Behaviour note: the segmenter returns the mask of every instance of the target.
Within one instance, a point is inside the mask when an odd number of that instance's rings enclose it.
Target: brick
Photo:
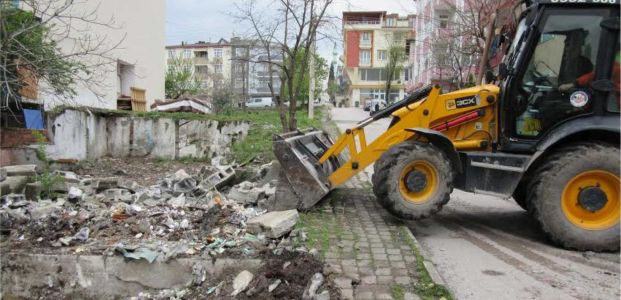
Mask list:
[[[394,281],[399,284],[405,284],[403,285],[410,284],[411,280],[409,276],[398,276],[394,278]]]
[[[394,280],[392,276],[377,276],[377,283],[380,284],[389,284],[394,282]]]
[[[386,253],[392,255],[396,255],[401,253],[402,252],[398,249],[392,249],[388,248],[390,249],[386,249]]]
[[[386,254],[377,253],[373,253],[373,256],[372,254],[373,259],[378,260],[388,260],[388,258]]]
[[[367,292],[356,293],[355,298],[356,299],[360,300],[375,299],[373,292],[369,291]]]
[[[402,268],[393,268],[391,271],[393,275],[398,276],[408,276],[409,274],[408,269]]]
[[[366,276],[362,276],[361,279],[361,283],[370,285],[371,284],[375,284],[377,283],[377,279],[376,276],[372,275],[368,275]]]
[[[392,262],[391,260],[390,264],[392,267],[399,268],[406,268],[407,266],[405,262]]]
[[[353,289],[341,289],[341,295],[343,299],[348,300],[353,300],[354,298],[353,293],[354,295]]]
[[[374,272],[374,268],[372,267],[359,267],[358,270],[359,268],[359,273],[362,274],[372,274]]]
[[[337,287],[341,289],[351,289],[352,285],[352,281],[351,278],[345,277],[338,277],[334,279],[334,282]]]
[[[385,254],[386,252],[387,251],[383,248],[371,248],[371,252],[374,254]]]
[[[398,261],[403,261],[403,257],[400,255],[388,255],[389,260],[391,261],[400,262]]]
[[[390,268],[379,268],[375,270],[375,274],[379,276],[380,275],[391,275],[392,272]]]

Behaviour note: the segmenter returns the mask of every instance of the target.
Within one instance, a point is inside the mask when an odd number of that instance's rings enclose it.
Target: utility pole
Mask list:
[[[314,33],[311,38],[311,42],[309,52],[310,50],[309,65],[309,90],[308,111],[308,119],[314,119],[314,103],[315,81],[315,39],[316,35]],[[314,18],[311,22],[311,29],[315,21]]]

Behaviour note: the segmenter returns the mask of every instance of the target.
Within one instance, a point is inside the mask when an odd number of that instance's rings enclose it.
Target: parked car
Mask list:
[[[255,97],[257,98],[252,98],[247,101],[246,103],[246,107],[251,108],[266,108],[271,107],[273,106],[273,102],[271,97]]]
[[[369,113],[370,111],[370,115],[373,115],[380,110],[381,110],[387,107],[387,102],[384,100],[378,99],[374,99],[368,102],[367,101],[368,109]]]

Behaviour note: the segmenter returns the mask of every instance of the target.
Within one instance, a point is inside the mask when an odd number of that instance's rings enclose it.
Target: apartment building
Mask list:
[[[451,33],[456,25],[454,21],[456,17],[456,9],[463,9],[464,5],[464,0],[422,0],[416,2],[418,15],[416,17],[417,38],[414,42],[413,48],[410,54],[410,62],[409,66],[412,71],[412,76],[408,84],[408,89],[415,89],[430,84],[436,84],[441,86],[445,90],[452,90],[456,88],[456,83],[457,77],[454,69],[451,64],[451,55],[457,52],[453,47],[460,47],[463,41],[455,38]],[[466,68],[474,67],[477,63],[476,58],[470,58],[459,62],[464,64]]]
[[[268,54],[264,46],[259,41],[236,38],[232,38],[231,43],[233,52],[231,78],[231,86],[240,100],[261,97],[271,97],[271,92],[269,86],[271,76],[274,92],[277,96],[280,92],[281,83],[279,76],[279,69],[273,65],[271,75],[269,71]],[[271,61],[277,63],[282,62],[282,55],[280,50],[277,45],[273,45],[270,50]]]
[[[173,64],[175,59],[182,59],[189,63],[186,65],[203,81],[203,87],[208,90],[221,87],[228,83],[231,78],[231,69],[232,47],[230,42],[225,39],[221,39],[215,43],[210,42],[200,41],[192,44],[184,43],[177,45],[166,46],[167,54],[167,63],[168,69]]]
[[[267,53],[264,47],[255,41],[234,37],[229,41],[222,39],[214,43],[200,41],[196,43],[167,46],[168,58],[167,62],[169,66],[177,59],[181,58],[190,61],[189,67],[201,78],[208,93],[215,88],[225,88],[231,90],[236,97],[231,97],[232,105],[239,106],[241,102],[254,97],[266,97],[271,96],[269,85],[271,75],[274,80],[273,85],[275,93],[279,95],[281,83],[278,74],[278,70],[275,66],[270,74]],[[275,45],[270,52],[273,62],[282,62],[282,54]]]
[[[343,12],[343,19],[342,28],[344,39],[344,74],[349,83],[346,106],[362,106],[368,101],[374,99],[381,99],[392,101],[403,98],[405,94],[405,82],[409,80],[409,70],[405,62],[403,66],[404,70],[393,80],[389,99],[385,99],[385,93],[386,73],[384,69],[388,60],[388,51],[391,46],[396,45],[405,47],[407,52],[414,37],[414,15],[402,16],[395,14],[389,14],[384,11],[369,11],[365,12]]]

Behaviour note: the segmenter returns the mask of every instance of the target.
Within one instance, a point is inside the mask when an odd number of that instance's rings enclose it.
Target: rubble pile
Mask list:
[[[192,176],[182,169],[162,177],[158,184],[147,186],[117,176],[107,177],[93,177],[66,171],[55,171],[50,178],[58,178],[51,188],[54,196],[44,200],[39,197],[49,183],[33,180],[39,171],[34,166],[1,168],[2,195],[0,203],[0,250],[5,251],[26,251],[30,253],[118,255],[125,257],[127,261],[166,262],[177,257],[243,257],[264,259],[265,265],[257,275],[248,272],[216,282],[202,278],[196,287],[177,290],[163,290],[158,293],[142,293],[136,299],[180,299],[211,296],[222,297],[226,291],[226,297],[253,297],[264,292],[275,297],[296,298],[315,299],[330,299],[324,282],[317,250],[302,246],[307,234],[294,228],[299,216],[296,210],[268,212],[266,203],[275,195],[275,177],[272,163],[254,169],[247,180],[232,186],[236,171],[232,166],[206,166]],[[291,270],[282,264],[295,266]],[[304,265],[317,265],[314,269]],[[299,266],[298,274],[292,271]],[[274,267],[274,261],[281,265]]]

